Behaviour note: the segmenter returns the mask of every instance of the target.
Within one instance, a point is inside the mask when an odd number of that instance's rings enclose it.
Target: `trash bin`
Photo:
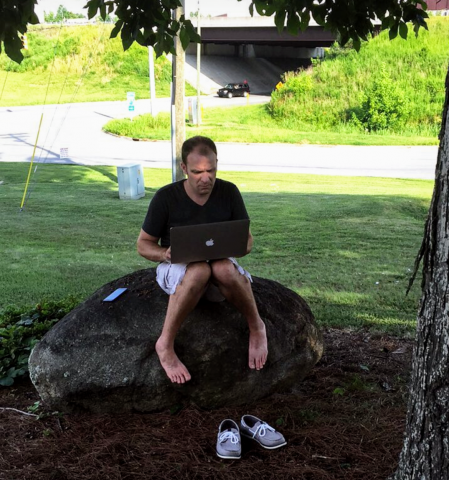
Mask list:
[[[139,164],[125,164],[117,167],[117,174],[119,190],[119,198],[125,200],[135,200],[145,196],[145,190],[143,172],[143,167]]]

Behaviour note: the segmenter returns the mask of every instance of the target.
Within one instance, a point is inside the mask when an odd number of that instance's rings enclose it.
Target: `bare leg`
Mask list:
[[[225,259],[211,262],[213,281],[216,282],[221,292],[229,302],[233,304],[247,320],[250,333],[249,346],[249,368],[258,370],[262,369],[266,361],[268,353],[266,331],[265,325],[259,315],[249,280],[245,276],[240,274],[230,260]]]
[[[209,266],[206,262],[190,263],[182,282],[178,285],[174,294],[170,296],[165,320],[161,335],[157,341],[155,348],[161,364],[170,380],[174,383],[184,383],[192,378],[185,365],[178,358],[174,350],[174,343],[175,337],[183,321],[196,305],[204,293],[209,281],[211,274],[211,270]]]

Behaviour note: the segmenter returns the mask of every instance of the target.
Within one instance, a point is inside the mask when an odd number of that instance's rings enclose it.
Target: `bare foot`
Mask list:
[[[174,349],[163,346],[159,339],[156,343],[155,348],[159,358],[161,365],[165,371],[170,380],[174,383],[178,383],[182,384],[190,380],[191,378],[190,374],[185,366],[179,359],[174,351]]]
[[[261,320],[262,327],[258,330],[250,330],[249,349],[249,368],[258,370],[262,369],[266,362],[268,351],[267,344],[266,329],[264,324]]]

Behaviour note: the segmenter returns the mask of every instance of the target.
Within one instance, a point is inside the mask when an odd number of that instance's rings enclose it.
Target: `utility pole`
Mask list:
[[[172,181],[182,180],[184,175],[180,166],[181,160],[181,153],[182,145],[185,139],[185,108],[184,104],[185,92],[185,79],[184,75],[185,53],[178,35],[175,39],[175,47],[176,55],[172,57],[172,104],[171,113],[172,135]],[[179,22],[181,16],[185,14],[185,0],[181,0],[182,6],[174,10],[174,17]]]
[[[197,44],[197,125],[199,126],[201,123],[201,104],[200,99],[201,101],[200,79],[200,75],[201,53],[201,42]],[[201,35],[200,18],[200,0],[198,0],[197,19],[197,33],[199,37]]]
[[[149,64],[149,77],[150,99],[150,113],[153,117],[155,114],[155,107],[154,103],[155,97],[155,87],[154,64],[154,50],[152,46],[148,46]]]

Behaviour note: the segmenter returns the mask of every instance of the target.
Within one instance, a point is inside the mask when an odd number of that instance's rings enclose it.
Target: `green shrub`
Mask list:
[[[386,71],[382,68],[378,76],[374,81],[372,85],[365,93],[360,113],[361,117],[358,118],[362,127],[369,131],[394,130],[403,125],[408,111],[407,105],[403,93],[396,86],[391,78]]]
[[[126,119],[115,119],[108,122],[103,126],[103,130],[107,132],[122,136],[126,136],[134,138],[146,138],[148,131],[155,130],[164,130],[169,131],[170,127],[170,115],[164,111],[155,116],[148,114],[137,116],[132,119],[124,118]]]
[[[290,94],[297,99],[302,99],[304,95],[312,90],[312,84],[311,75],[303,71],[293,73],[295,72],[288,72],[284,74],[283,78],[284,84],[282,88],[284,91],[284,95],[288,95]]]
[[[57,302],[43,302],[37,305],[33,308],[25,311],[14,308],[8,308],[0,313],[0,386],[11,386],[14,382],[16,378],[24,376],[28,373],[28,358],[33,348],[49,329],[74,308],[78,302],[73,296],[65,300]]]
[[[320,90],[321,86],[313,75],[313,70],[299,70],[295,72],[287,72],[283,77],[284,86],[272,93],[271,100],[267,107],[269,112],[283,127],[291,129],[311,131],[317,129],[325,130],[337,124],[340,120],[340,113],[335,107],[335,102],[338,92],[331,98],[323,98],[320,94]]]

